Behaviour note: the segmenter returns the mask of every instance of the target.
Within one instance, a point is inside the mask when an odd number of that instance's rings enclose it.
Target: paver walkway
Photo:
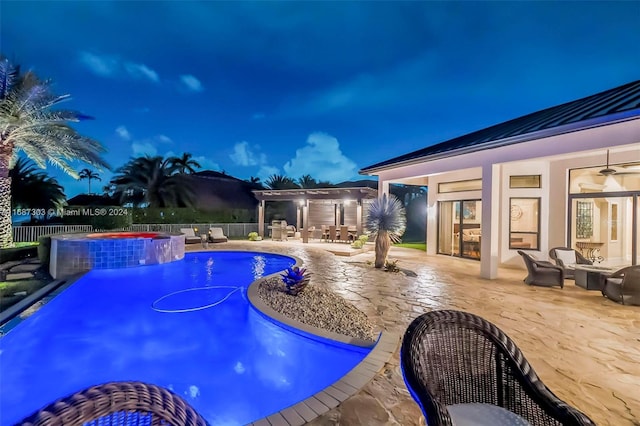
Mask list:
[[[374,251],[349,257],[340,257],[308,245],[267,241],[255,242],[231,241],[220,245],[210,245],[210,250],[261,250],[289,254],[299,257],[313,274],[312,284],[329,286],[367,314],[375,324],[401,334],[416,316],[432,309],[459,309],[477,314],[496,324],[516,342],[543,381],[557,396],[585,412],[598,424],[615,426],[640,425],[640,307],[622,306],[607,300],[598,291],[586,291],[567,279],[565,289],[526,286],[522,282],[525,270],[500,270],[498,280],[479,279],[479,262],[443,256],[429,256],[421,251],[392,247],[389,258],[399,260],[398,266],[415,272],[416,276],[382,272],[366,264],[374,258]],[[357,394],[309,424],[315,425],[425,425],[425,421],[405,387],[399,366],[399,351],[393,357],[372,381]],[[192,246],[188,250],[199,250],[203,248]]]

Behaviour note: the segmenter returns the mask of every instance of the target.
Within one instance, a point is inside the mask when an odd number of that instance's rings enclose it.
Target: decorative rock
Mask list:
[[[260,297],[265,303],[278,312],[292,319],[305,324],[348,336],[365,340],[376,340],[377,334],[366,316],[352,305],[336,294],[324,288],[312,285],[307,287],[305,291],[294,295],[288,294],[284,285],[278,278],[272,278],[261,283],[259,290]]]

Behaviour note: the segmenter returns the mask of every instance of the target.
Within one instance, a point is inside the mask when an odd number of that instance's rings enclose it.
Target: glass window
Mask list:
[[[577,201],[576,206],[576,238],[583,239],[592,237],[593,233],[593,203],[590,201]]]
[[[464,191],[481,190],[482,188],[482,179],[474,179],[472,180],[468,180],[452,182],[444,182],[438,184],[438,192],[443,193],[460,192]]]
[[[510,182],[509,184],[510,188],[541,188],[541,175],[518,175],[516,176],[510,176]]]
[[[510,198],[510,226],[509,231],[510,235],[509,248],[516,250],[538,250],[540,242],[540,197],[536,198]]]

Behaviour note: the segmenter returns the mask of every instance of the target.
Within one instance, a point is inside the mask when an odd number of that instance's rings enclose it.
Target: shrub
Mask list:
[[[43,235],[38,238],[37,256],[41,264],[45,265],[49,264],[51,245],[51,236],[56,234],[50,234],[46,235]]]
[[[249,240],[252,241],[258,241],[262,240],[262,237],[259,236],[258,232],[250,232],[248,235]]]
[[[243,223],[255,221],[255,211],[252,209],[233,209],[203,210],[192,208],[133,208],[133,222],[139,224],[156,224],[160,223],[169,224],[194,223]]]
[[[20,260],[31,257],[35,257],[38,251],[38,247],[34,243],[34,245],[19,247],[15,247],[3,249],[0,250],[0,263],[12,261]]]
[[[69,206],[64,208],[67,213],[62,219],[64,224],[73,224],[92,225],[95,230],[109,230],[125,228],[129,227],[133,222],[131,209],[124,208],[119,206]]]
[[[361,235],[360,235],[357,240],[352,243],[351,247],[355,249],[361,249],[365,245],[368,240],[368,235],[363,235],[365,234]]]
[[[398,260],[397,259],[393,261],[387,260],[385,262],[384,270],[388,272],[400,272],[400,268],[397,265]]]

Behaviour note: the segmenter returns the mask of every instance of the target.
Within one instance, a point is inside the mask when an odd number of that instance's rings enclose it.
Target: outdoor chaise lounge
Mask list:
[[[169,390],[153,385],[140,382],[113,382],[90,387],[54,402],[31,415],[18,424],[25,426],[30,425],[54,425],[79,426],[87,424],[106,425],[138,425],[161,425],[206,426],[207,422],[182,398]]]
[[[542,382],[515,343],[495,325],[480,317],[469,313],[451,310],[442,310],[425,313],[414,320],[404,334],[400,355],[402,372],[409,391],[420,406],[429,426],[474,425],[478,426],[527,425],[596,425],[589,417],[556,397]]]
[[[209,229],[208,236],[208,242],[214,243],[227,242],[228,238],[224,235],[223,230],[222,228],[217,227],[213,227]]]
[[[195,235],[195,232],[193,228],[182,228],[181,227],[180,232],[185,235],[185,243],[188,244],[200,243],[201,241],[201,237]]]
[[[576,265],[591,265],[594,263],[586,258],[579,252],[573,249],[565,247],[554,247],[549,252],[549,257],[559,266],[563,268],[564,272],[564,277],[570,279],[575,279],[575,269]]]
[[[605,280],[602,292],[604,296],[616,302],[626,305],[640,305],[640,265],[636,265],[620,269],[609,276]]]
[[[520,250],[518,252],[522,257],[528,270],[528,274],[523,281],[528,285],[549,286],[560,286],[562,289],[564,285],[564,271],[562,267],[553,264],[547,261],[541,261],[536,259],[532,256]]]

